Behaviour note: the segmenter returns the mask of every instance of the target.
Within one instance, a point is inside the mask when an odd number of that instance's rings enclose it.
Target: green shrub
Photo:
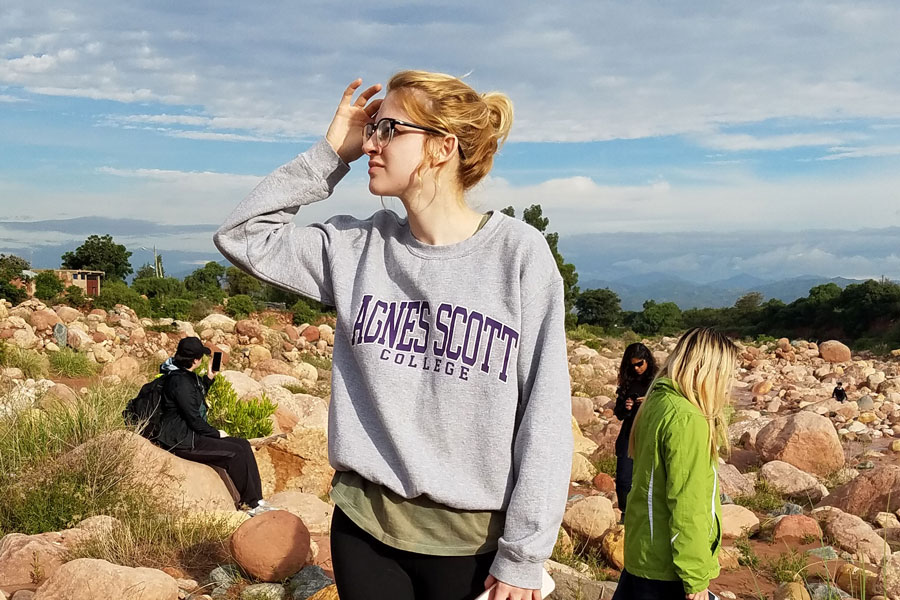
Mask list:
[[[36,276],[34,280],[35,289],[34,296],[46,302],[50,300],[62,292],[65,288],[64,284],[54,272],[50,271],[43,271]]]
[[[151,311],[150,302],[135,291],[127,286],[124,282],[118,281],[104,281],[101,285],[101,291],[95,302],[98,307],[107,310],[114,308],[116,304],[122,304],[132,309],[140,317],[151,317]]]
[[[748,537],[745,532],[745,534],[737,538],[734,543],[735,548],[739,551],[739,563],[744,566],[748,567],[752,570],[758,570],[760,563],[760,559],[750,545]]]
[[[97,364],[89,360],[87,356],[76,351],[70,348],[64,348],[59,351],[48,355],[50,368],[51,372],[57,375],[68,377],[85,377],[93,375],[96,371]]]
[[[755,493],[751,496],[739,496],[734,499],[735,504],[743,506],[754,511],[763,513],[775,510],[784,506],[785,501],[783,497],[777,490],[764,480],[760,480],[756,482]]]
[[[256,311],[257,307],[255,301],[247,295],[238,295],[228,298],[225,310],[226,314],[233,318],[240,319],[246,318],[250,314]]]
[[[603,328],[598,326],[586,324],[582,324],[567,331],[568,338],[575,341],[583,341],[596,338],[603,335]]]
[[[161,300],[154,299],[151,303],[152,309],[152,314],[154,318],[170,318],[178,320],[188,320],[190,315],[192,304],[192,300],[181,298],[171,298],[167,299]]]
[[[192,322],[196,322],[200,321],[213,312],[216,305],[208,299],[202,298],[192,300],[188,313],[188,320]]]
[[[296,326],[304,323],[312,325],[318,323],[322,316],[323,308],[321,304],[311,300],[300,298],[290,309],[293,314],[293,322]]]
[[[65,294],[63,300],[65,303],[72,307],[80,309],[85,307],[90,304],[90,299],[85,294],[83,289],[75,285],[71,285],[64,289]]]
[[[301,356],[301,361],[309,364],[321,370],[331,370],[332,368],[333,362],[331,358],[327,356],[321,356],[310,353],[303,353]]]
[[[14,306],[24,301],[27,297],[26,292],[22,289],[11,284],[11,283],[4,281],[0,281],[0,299],[4,299],[10,302]]]
[[[780,553],[776,558],[767,560],[766,567],[772,574],[773,579],[777,582],[782,583],[788,583],[800,579],[808,564],[806,556],[802,553],[797,552],[795,549],[790,549],[789,552]]]
[[[272,423],[269,417],[274,414],[276,407],[264,393],[261,398],[248,400],[240,400],[230,383],[222,375],[217,375],[211,387],[207,396],[209,407],[208,421],[212,426],[225,431],[231,436],[249,439],[269,436],[272,432]]]
[[[18,368],[22,371],[26,378],[39,379],[45,375],[47,368],[46,359],[40,354],[31,350],[25,350],[17,347],[4,344],[0,350],[0,366]]]
[[[593,458],[591,461],[598,473],[602,472],[607,474],[614,478],[616,477],[617,463],[617,458],[613,455],[603,455]]]

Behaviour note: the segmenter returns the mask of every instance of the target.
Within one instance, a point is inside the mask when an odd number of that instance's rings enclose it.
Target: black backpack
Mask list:
[[[122,414],[126,425],[132,427],[139,428],[138,433],[149,440],[154,441],[159,434],[161,413],[160,409],[164,385],[166,378],[165,375],[158,377],[142,386],[137,396],[129,401]]]

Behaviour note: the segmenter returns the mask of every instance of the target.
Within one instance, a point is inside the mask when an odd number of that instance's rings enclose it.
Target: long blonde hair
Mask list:
[[[693,328],[682,336],[648,391],[647,399],[636,414],[629,441],[629,455],[634,456],[636,425],[648,401],[652,401],[651,396],[659,378],[670,378],[676,385],[679,393],[700,410],[706,418],[709,426],[709,447],[712,460],[716,458],[720,446],[729,451],[725,408],[728,404],[738,358],[738,349],[732,340],[720,332],[707,328]]]
[[[458,78],[448,75],[423,71],[407,70],[396,73],[388,82],[387,91],[397,93],[402,107],[415,123],[455,135],[462,153],[457,174],[462,191],[470,189],[488,174],[492,168],[494,155],[508,136],[513,120],[513,105],[505,94],[494,92],[480,94]],[[436,140],[428,139],[426,149],[436,145]]]

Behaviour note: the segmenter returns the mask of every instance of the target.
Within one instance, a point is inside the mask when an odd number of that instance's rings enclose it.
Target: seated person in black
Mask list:
[[[656,374],[656,364],[651,351],[641,343],[633,343],[626,348],[619,369],[616,404],[614,410],[615,416],[623,422],[615,444],[615,451],[617,459],[616,476],[616,491],[618,506],[624,516],[626,506],[627,496],[631,489],[632,481],[633,459],[628,456],[628,449],[630,434],[635,416]]]
[[[833,391],[832,397],[843,403],[847,398],[846,392],[843,388],[843,383],[839,381]]]
[[[258,507],[262,499],[261,481],[256,461],[249,443],[246,439],[228,437],[226,432],[218,430],[207,423],[206,396],[216,375],[210,368],[205,378],[194,373],[204,355],[210,355],[211,351],[196,337],[186,337],[179,342],[175,355],[160,366],[160,370],[167,379],[164,383],[160,411],[160,427],[157,444],[181,458],[223,468],[227,472],[240,496],[240,502],[253,509]]]

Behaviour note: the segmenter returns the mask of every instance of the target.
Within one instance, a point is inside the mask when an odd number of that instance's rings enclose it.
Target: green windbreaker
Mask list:
[[[631,574],[648,579],[683,582],[685,593],[694,593],[704,590],[719,573],[718,552],[721,539],[721,505],[718,491],[716,465],[710,456],[707,420],[698,408],[685,399],[671,379],[661,378],[654,385],[634,424],[635,446],[632,489],[628,496],[625,520],[625,567]]]

